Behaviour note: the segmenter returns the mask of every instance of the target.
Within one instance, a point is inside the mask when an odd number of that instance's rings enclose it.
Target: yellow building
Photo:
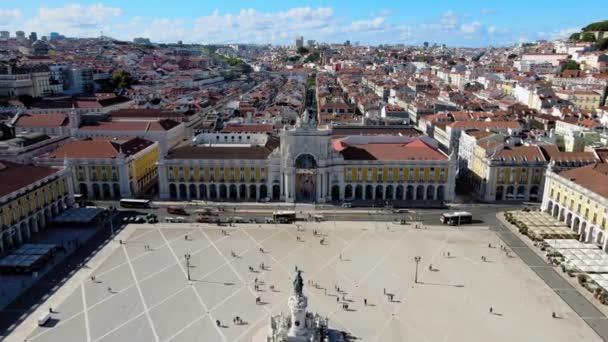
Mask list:
[[[479,142],[474,150],[469,166],[472,186],[472,191],[484,202],[505,201],[539,201],[544,181],[543,175],[547,164],[547,160],[539,146],[519,146],[511,147],[505,146],[502,142],[493,140]]]
[[[0,220],[0,254],[8,248],[14,247],[30,239],[33,234],[46,227],[51,219],[73,204],[73,195],[69,171],[61,169],[18,164],[6,162],[0,162]]]
[[[85,197],[98,199],[121,198],[129,198],[143,195],[156,185],[158,180],[157,163],[159,155],[158,143],[139,138],[95,138],[97,139],[77,140],[71,141],[52,152],[37,159],[37,164],[50,165],[65,164],[71,171],[73,175],[74,189]]]
[[[332,132],[341,134],[332,140],[331,130],[308,128],[301,136],[297,129],[283,133],[280,137],[268,136],[252,136],[251,144],[235,143],[209,144],[191,146],[184,145],[170,151],[167,156],[159,161],[159,179],[160,197],[170,199],[236,200],[246,201],[267,200],[291,202],[336,202],[351,201],[361,205],[436,205],[454,198],[456,159],[443,153],[426,138],[400,136],[385,128],[375,128],[375,133],[386,131],[395,135],[342,136],[350,130]],[[231,141],[231,137],[217,139]]]
[[[561,90],[556,92],[556,95],[560,98],[569,101],[574,104],[577,108],[585,110],[594,111],[601,106],[602,100],[602,96],[600,93],[590,90]]]
[[[602,247],[607,252],[608,239],[606,239],[606,229],[608,229],[608,164],[602,163],[597,163],[592,165],[585,166],[556,173],[551,163],[547,172],[543,200],[541,209],[548,212],[559,220],[564,222],[575,231],[581,233],[581,240],[588,243],[594,243]]]

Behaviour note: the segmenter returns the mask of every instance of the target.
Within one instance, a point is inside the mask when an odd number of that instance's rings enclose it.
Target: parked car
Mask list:
[[[341,205],[344,208],[352,208],[352,203],[348,202],[346,202]]]
[[[168,207],[167,209],[167,213],[174,215],[188,216],[189,215],[184,208],[178,207]]]

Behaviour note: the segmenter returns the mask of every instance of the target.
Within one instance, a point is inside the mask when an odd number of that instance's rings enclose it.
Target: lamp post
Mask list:
[[[418,283],[418,267],[420,260],[421,262],[421,258],[420,256],[416,256],[415,255],[414,260],[416,264],[415,271],[415,283]]]
[[[187,273],[187,278],[189,282],[191,280],[190,273],[190,264],[189,259],[190,261],[191,255],[189,254],[185,254],[184,257],[186,261]]]

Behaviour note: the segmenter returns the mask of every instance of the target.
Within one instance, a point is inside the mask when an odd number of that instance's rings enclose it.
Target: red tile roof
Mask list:
[[[253,124],[251,125],[231,125],[225,126],[222,130],[223,133],[272,133],[274,130],[274,126],[271,124]]]
[[[0,197],[7,195],[22,188],[56,173],[60,170],[46,167],[41,167],[30,165],[26,165],[2,161],[0,164],[0,189]]]
[[[29,127],[54,128],[68,125],[68,120],[66,115],[61,113],[56,113],[54,114],[40,114],[30,115],[28,114],[20,116],[15,123],[15,127]]]
[[[497,159],[507,161],[524,161],[522,162],[531,161],[546,161],[546,160],[539,146],[516,146],[514,147],[506,147],[495,155],[493,159]]]
[[[608,199],[608,164],[604,163],[599,163],[582,167],[561,172],[559,175],[603,197]]]
[[[127,156],[135,154],[153,144],[154,142],[139,138],[134,138],[127,140],[107,139],[83,140],[72,141],[60,147],[49,154],[49,158],[54,158],[61,159],[65,158],[92,159],[107,159],[116,158],[121,150]]]
[[[340,146],[334,142],[334,148],[341,153],[346,160],[397,160],[401,161],[408,160],[448,160],[448,156],[437,149],[429,145],[420,139],[416,139],[408,143],[372,143],[352,146],[343,144]]]
[[[173,120],[167,119],[156,121],[120,121],[100,122],[93,125],[83,126],[79,129],[86,131],[142,131],[146,132],[151,131],[167,131],[179,125],[179,123]]]

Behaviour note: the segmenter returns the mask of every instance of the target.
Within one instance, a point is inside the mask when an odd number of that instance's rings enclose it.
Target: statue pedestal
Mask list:
[[[309,327],[306,326],[306,320],[307,298],[303,295],[294,295],[288,298],[288,306],[290,310],[291,314],[291,326],[288,333],[288,340],[296,342],[301,340],[295,338],[302,338],[305,340],[309,333]]]

